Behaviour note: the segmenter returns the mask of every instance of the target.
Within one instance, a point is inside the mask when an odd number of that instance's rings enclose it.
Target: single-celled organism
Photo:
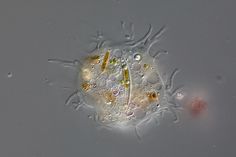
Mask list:
[[[151,51],[151,47],[159,41],[166,28],[164,25],[157,33],[153,33],[153,28],[150,24],[146,34],[139,39],[135,40],[134,27],[132,22],[127,29],[125,23],[121,22],[122,29],[125,34],[124,41],[116,42],[105,40],[101,32],[95,37],[96,47],[92,52],[88,53],[86,57],[79,61],[66,61],[54,59],[49,59],[49,62],[59,63],[65,66],[74,68],[78,73],[77,77],[76,91],[70,95],[66,101],[66,105],[71,105],[76,109],[83,107],[95,110],[94,116],[88,116],[96,121],[102,127],[116,128],[133,127],[138,138],[142,137],[139,129],[145,122],[145,126],[150,121],[154,121],[158,124],[160,118],[164,112],[171,112],[176,123],[178,121],[177,110],[180,106],[175,103],[176,94],[180,92],[183,87],[173,89],[173,83],[175,75],[180,71],[176,68],[165,81],[159,70],[158,62],[159,56],[161,53],[167,54],[167,50],[159,50],[155,52]]]
[[[198,116],[202,114],[207,108],[207,102],[201,98],[200,97],[196,97],[192,99],[191,102],[188,103],[186,107],[187,107],[190,112],[192,116]]]

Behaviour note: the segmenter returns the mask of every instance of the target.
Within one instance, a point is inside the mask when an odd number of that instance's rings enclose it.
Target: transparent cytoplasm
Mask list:
[[[140,124],[145,123],[149,120],[159,121],[164,112],[171,112],[174,116],[174,121],[178,121],[178,117],[176,113],[177,107],[175,100],[180,95],[176,95],[181,89],[179,88],[173,89],[174,76],[178,73],[178,69],[176,69],[166,78],[162,77],[159,66],[159,55],[163,53],[167,54],[167,50],[151,50],[153,45],[157,44],[166,28],[162,26],[157,32],[153,33],[153,28],[150,24],[148,30],[140,39],[135,39],[133,24],[129,24],[130,28],[126,29],[124,21],[121,24],[125,33],[123,41],[118,42],[114,42],[111,40],[106,40],[99,32],[95,39],[96,47],[84,57],[80,60],[70,61],[52,59],[48,59],[50,63],[59,63],[66,67],[71,67],[77,71],[77,77],[76,90],[70,95],[66,101],[66,105],[71,105],[76,109],[83,107],[94,111],[94,115],[89,115],[90,119],[94,119],[98,124],[115,128],[125,128],[134,126],[137,135]]]
[[[80,70],[78,82],[78,86],[85,97],[86,101],[84,102],[95,108],[99,116],[100,121],[107,124],[112,123],[128,123],[129,121],[141,119],[147,114],[152,112],[153,106],[159,106],[160,101],[159,100],[161,89],[156,87],[162,86],[162,83],[160,77],[157,72],[158,71],[153,61],[153,58],[143,52],[135,50],[128,50],[123,49],[120,57],[116,56],[117,49],[110,47],[108,48],[103,48],[85,58]],[[142,53],[137,56],[137,52]],[[89,101],[93,99],[93,102]]]

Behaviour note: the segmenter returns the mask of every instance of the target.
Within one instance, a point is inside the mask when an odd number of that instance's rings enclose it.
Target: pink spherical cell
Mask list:
[[[195,98],[189,103],[187,107],[188,107],[190,112],[192,115],[193,116],[198,116],[204,112],[206,110],[207,106],[207,102],[202,99],[202,98],[197,97]]]

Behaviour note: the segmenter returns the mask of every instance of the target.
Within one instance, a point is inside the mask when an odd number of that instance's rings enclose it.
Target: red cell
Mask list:
[[[201,98],[197,97],[198,98],[194,98],[190,103],[188,106],[192,115],[195,116],[199,116],[202,112],[206,110],[207,105],[206,101],[202,100]]]

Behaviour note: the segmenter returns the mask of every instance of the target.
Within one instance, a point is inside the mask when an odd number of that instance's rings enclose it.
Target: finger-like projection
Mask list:
[[[76,90],[66,101],[66,105],[72,105],[77,109],[81,107],[87,107],[92,109],[95,111],[94,118],[100,125],[118,128],[121,127],[125,127],[134,126],[138,136],[139,134],[138,128],[141,124],[151,120],[157,121],[164,111],[170,111],[177,122],[178,118],[175,112],[178,107],[173,98],[180,89],[172,89],[174,77],[177,73],[179,69],[175,69],[165,81],[162,77],[158,67],[158,58],[161,53],[167,54],[166,50],[151,51],[152,45],[157,44],[166,28],[165,26],[161,27],[156,33],[153,33],[153,27],[150,25],[145,35],[139,39],[135,39],[135,35],[132,22],[128,28],[124,22],[121,23],[123,32],[125,33],[124,41],[115,43],[104,39],[100,32],[95,38],[96,44],[95,49],[82,59],[73,62],[50,59],[49,62],[56,62],[66,66],[75,68],[78,74]]]

